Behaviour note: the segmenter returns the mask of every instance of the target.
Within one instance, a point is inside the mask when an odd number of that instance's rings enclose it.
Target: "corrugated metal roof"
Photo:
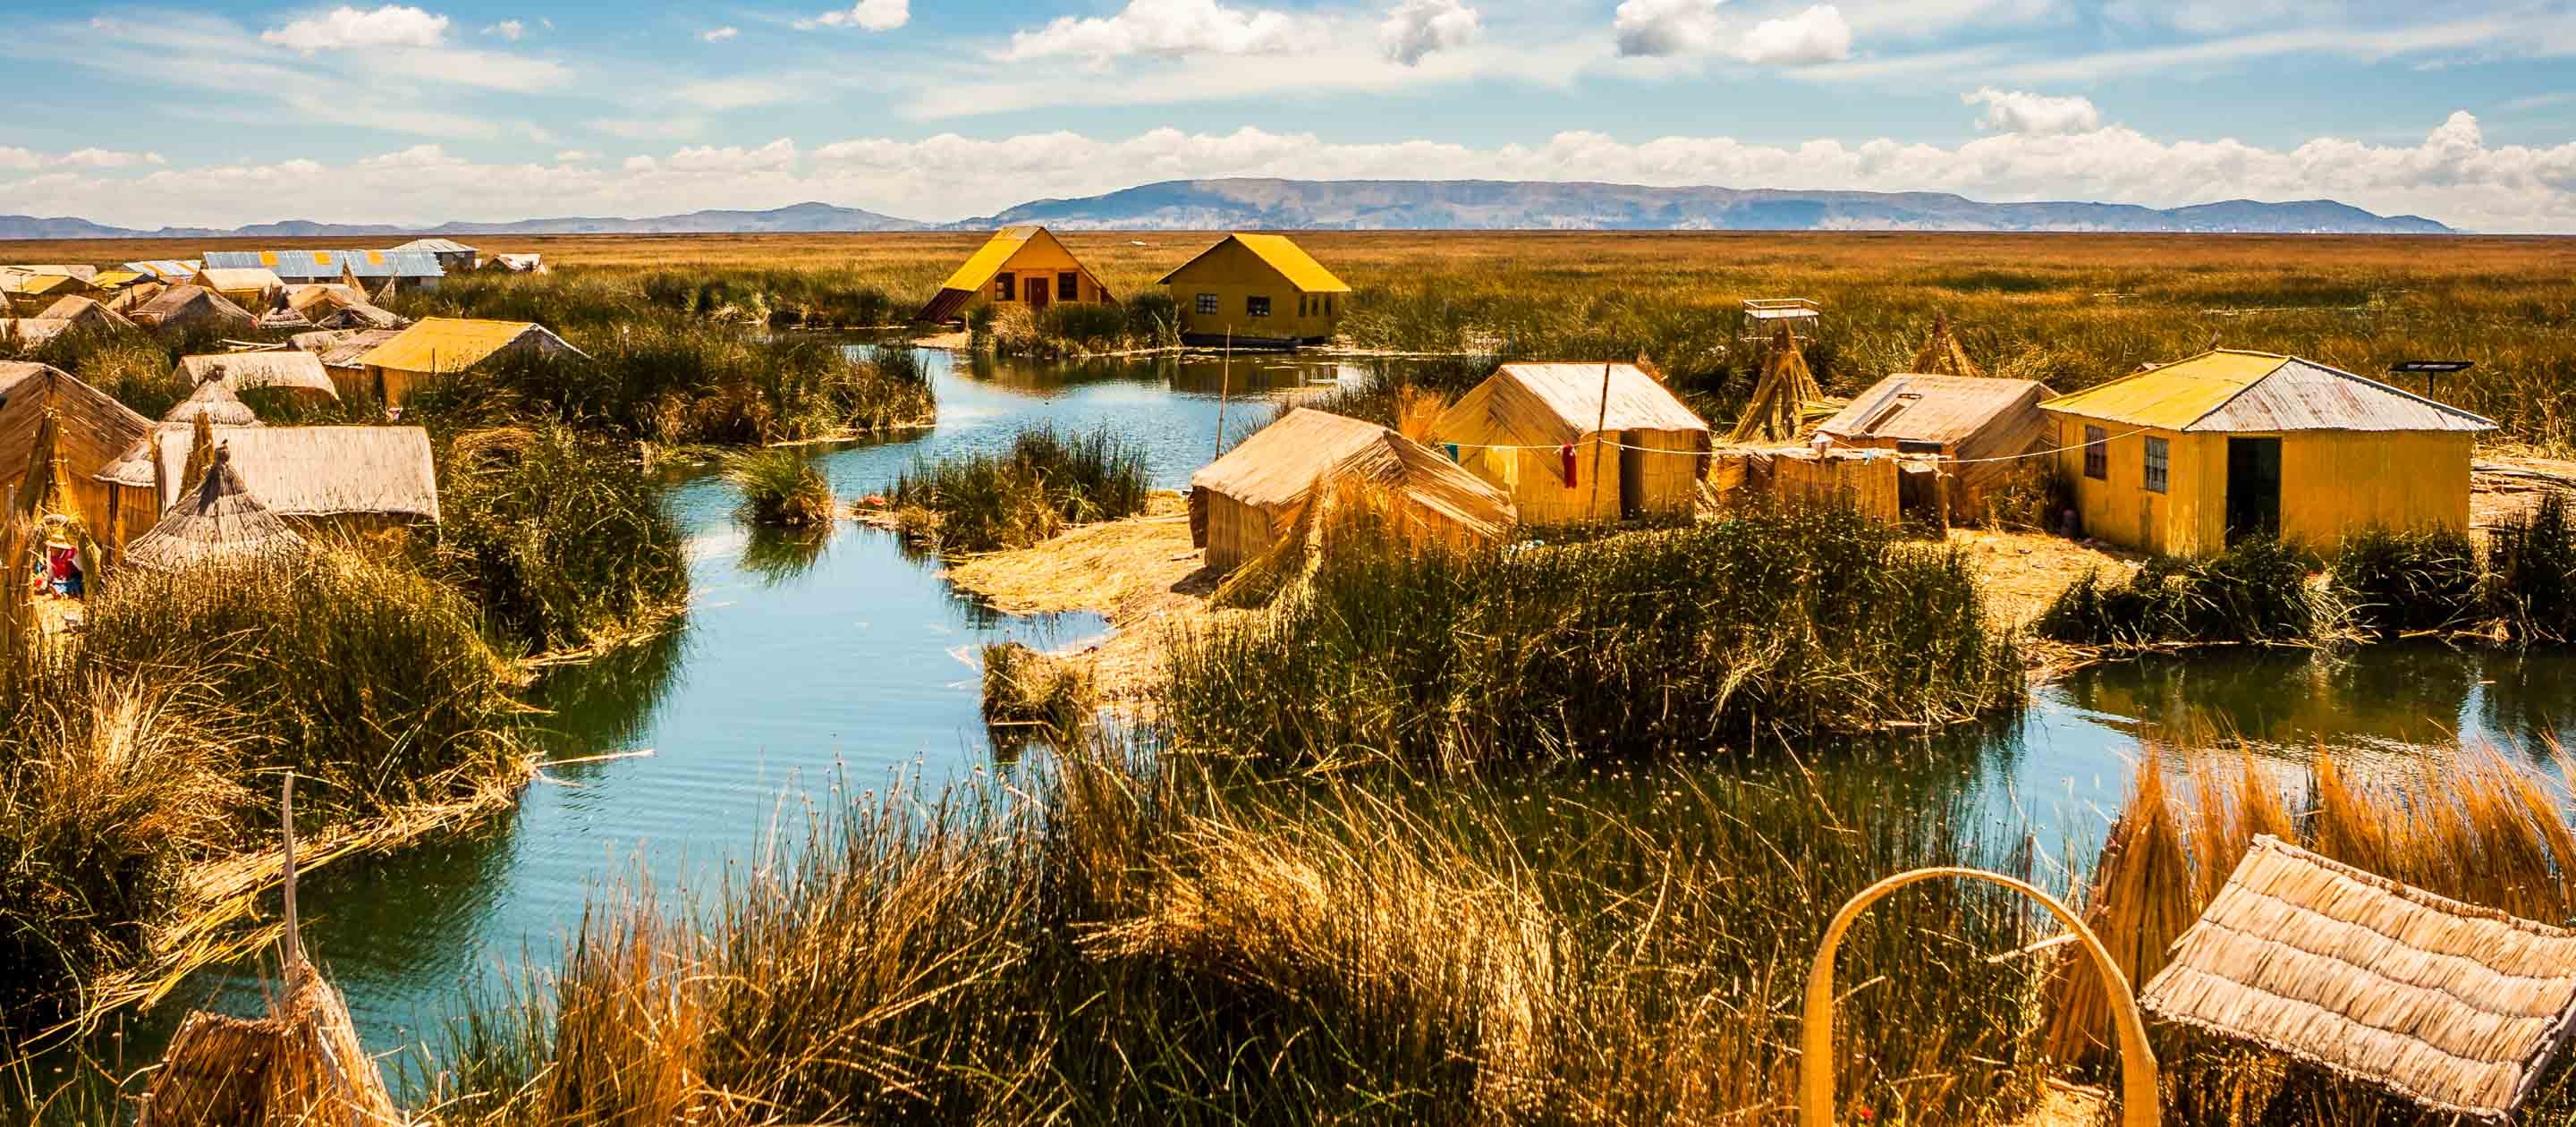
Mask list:
[[[445,238],[420,238],[398,245],[390,249],[397,252],[423,252],[437,254],[476,253],[476,248]]]
[[[2481,431],[2495,429],[2493,421],[2349,372],[2278,354],[2217,350],[2117,379],[2043,404],[2043,409],[2139,426],[2186,432],[2254,432],[2325,429],[2363,431]]]
[[[322,426],[298,427],[223,428],[215,432],[252,495],[278,515],[311,516],[369,513],[424,517],[435,522],[440,516],[434,462],[427,433],[419,427]],[[193,427],[161,427],[155,435],[163,510],[178,502],[186,484],[181,480],[194,442]]]
[[[360,278],[443,278],[445,271],[431,251],[383,250],[269,250],[265,251],[209,251],[205,257],[206,266],[218,268],[263,268],[273,270],[280,278],[299,282],[334,281],[342,277],[344,267]]]
[[[1233,233],[1158,279],[1158,284],[1167,284],[1191,264],[1223,247],[1229,242],[1240,244],[1302,291],[1310,293],[1349,293],[1351,289],[1289,238],[1280,235]]]
[[[1848,405],[1817,428],[1819,433],[1839,439],[1868,439],[1937,442],[1946,445],[1959,443],[2007,417],[2033,411],[2038,403],[2053,394],[2044,385],[2028,380],[1903,373],[1888,376],[1852,399]]]
[[[583,355],[551,331],[535,323],[426,317],[358,360],[361,365],[416,372],[457,372],[471,367],[507,349],[524,348]]]
[[[1021,226],[1005,228],[997,232],[942,283],[942,290],[975,291],[989,283],[1007,261],[1034,238],[1046,234],[1043,227]]]
[[[184,282],[196,272],[202,264],[194,260],[141,260],[124,263],[123,268],[171,282]]]

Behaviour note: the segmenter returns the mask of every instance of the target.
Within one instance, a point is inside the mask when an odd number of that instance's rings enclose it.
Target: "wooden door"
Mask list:
[[[2281,441],[2278,437],[2228,438],[2228,468],[2226,502],[2226,540],[2231,544],[2251,536],[2278,536],[2281,486]]]
[[[1045,274],[1034,274],[1022,279],[1023,301],[1033,313],[1043,311],[1048,305],[1053,294],[1052,284],[1053,280],[1052,276]]]
[[[1619,512],[1622,519],[1633,519],[1641,515],[1647,495],[1646,476],[1646,458],[1652,455],[1633,447],[1641,445],[1638,432],[1626,431],[1603,436],[1606,440],[1614,437],[1621,444],[1617,451],[1618,464]]]

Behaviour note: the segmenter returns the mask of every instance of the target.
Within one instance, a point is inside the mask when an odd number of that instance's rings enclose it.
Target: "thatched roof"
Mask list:
[[[355,329],[320,330],[295,334],[291,339],[296,348],[314,354],[325,368],[356,368],[364,356],[400,332],[396,329],[372,329]]]
[[[1662,384],[1632,363],[1508,363],[1445,410],[1432,425],[1432,434],[1439,440],[1518,445],[1558,445],[1576,442],[1595,431],[1650,430],[1706,433],[1710,428]]]
[[[1787,325],[1777,327],[1761,375],[1738,422],[1730,434],[1730,441],[1739,444],[1773,443],[1795,439],[1804,426],[1808,406],[1824,399],[1822,390],[1808,368]]]
[[[178,374],[193,385],[218,380],[236,391],[254,388],[280,388],[308,394],[318,398],[337,399],[337,389],[317,356],[295,348],[182,357]]]
[[[32,349],[45,345],[73,328],[73,322],[57,318],[0,318],[0,344]]]
[[[536,323],[435,317],[421,320],[362,359],[363,365],[404,371],[450,373],[464,371],[494,357],[525,354],[583,356],[579,350],[543,326]]]
[[[1936,312],[1931,332],[1926,342],[1914,357],[1910,370],[1917,373],[1970,377],[1983,377],[1986,373],[1965,352],[1953,335],[1945,312]]]
[[[131,321],[96,300],[80,296],[69,296],[58,300],[42,312],[42,318],[68,321],[76,328],[101,330],[130,329],[135,327]]]
[[[314,323],[305,315],[292,309],[278,307],[261,314],[256,318],[256,327],[266,330],[311,329]]]
[[[126,562],[141,567],[173,570],[200,563],[252,561],[302,553],[307,542],[251,495],[230,463],[229,451],[219,444],[210,469],[178,506],[171,508],[153,528],[127,546]]]
[[[1192,476],[1191,489],[1215,491],[1252,506],[1273,510],[1305,501],[1320,480],[1356,478],[1377,484],[1460,524],[1498,538],[1512,528],[1516,515],[1508,495],[1437,453],[1385,427],[1313,409],[1296,408]]]
[[[286,302],[290,308],[309,317],[320,316],[341,308],[367,303],[367,295],[358,288],[340,283],[319,283],[294,286],[289,289]]]
[[[202,324],[240,330],[252,328],[255,320],[251,314],[214,291],[195,285],[176,285],[168,288],[149,300],[127,311],[128,315],[138,323],[158,327],[191,328]]]
[[[320,426],[243,428],[219,432],[218,439],[230,452],[232,461],[248,488],[267,508],[283,517],[370,514],[438,520],[440,513],[434,462],[427,433],[418,427]],[[165,426],[154,435],[162,507],[178,503],[196,436],[190,428]]]
[[[1967,376],[1902,373],[1889,376],[1868,388],[1816,429],[1818,433],[1855,445],[1898,441],[1939,443],[1955,458],[1976,458],[2025,452],[2050,429],[2037,404],[2055,394],[2036,381]]]
[[[2566,1039],[2576,1015],[2576,933],[2451,900],[2351,867],[2262,836],[2139,999],[2155,1016],[2243,1039],[2358,1080],[2380,1085],[2438,1111],[2501,1122],[2526,1098]]]
[[[189,397],[164,414],[163,424],[192,424],[201,416],[214,426],[256,426],[261,424],[253,410],[222,380],[208,380],[199,384]]]
[[[14,487],[24,475],[25,462],[39,426],[49,410],[56,418],[57,451],[67,472],[86,478],[97,474],[149,433],[153,424],[112,397],[53,367],[36,363],[0,362],[0,490]]]
[[[316,325],[328,329],[399,329],[409,324],[408,318],[373,304],[363,302],[343,306],[313,320]]]

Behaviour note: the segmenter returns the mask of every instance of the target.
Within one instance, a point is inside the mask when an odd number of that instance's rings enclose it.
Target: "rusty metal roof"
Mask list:
[[[2349,372],[2283,355],[2217,349],[2170,365],[2149,369],[2042,404],[2044,410],[2179,432],[2262,432],[2307,430],[2479,432],[2497,428],[2491,420]]]

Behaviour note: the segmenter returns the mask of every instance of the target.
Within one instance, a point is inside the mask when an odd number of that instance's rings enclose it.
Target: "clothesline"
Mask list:
[[[1574,443],[1548,444],[1502,444],[1441,441],[1433,444],[1455,451],[1472,450],[1495,451],[1539,451],[1563,453],[1576,448]],[[2095,440],[2075,444],[2009,455],[1970,459],[1944,457],[1939,460],[1959,464],[1979,464],[2005,462],[2051,456],[2095,445]],[[1697,452],[1634,445],[1600,438],[1592,444],[1598,447],[1653,453],[1679,454]],[[2141,427],[2110,436],[2097,441],[2104,443],[2140,434],[2152,428]]]

